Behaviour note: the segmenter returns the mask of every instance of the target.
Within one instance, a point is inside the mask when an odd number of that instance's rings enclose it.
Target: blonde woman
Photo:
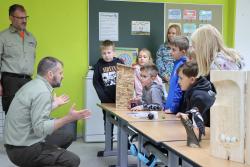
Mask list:
[[[209,79],[210,79],[209,72],[210,74],[210,70],[238,70],[242,69],[244,64],[239,54],[234,50],[225,46],[222,36],[218,30],[214,27],[211,25],[204,25],[196,30],[192,35],[191,37],[192,45],[195,51],[196,57],[196,59],[198,66],[199,71],[198,76],[205,76]],[[206,115],[208,119],[206,126],[210,126],[210,111]],[[213,92],[216,92],[215,88]]]
[[[159,74],[161,78],[162,78],[164,82],[168,82],[170,78],[171,73],[173,69],[174,63],[173,65],[174,59],[171,55],[171,49],[169,45],[170,42],[172,41],[173,37],[181,35],[181,30],[178,24],[172,24],[172,25],[168,27],[166,35],[166,40],[164,44],[160,45],[160,46],[156,54],[156,65],[159,71]]]
[[[198,76],[209,76],[210,69],[211,70],[238,70],[242,69],[243,65],[242,59],[238,53],[234,50],[225,46],[222,36],[218,30],[214,27],[213,26],[208,24],[203,26],[199,28],[193,33],[191,37],[192,45],[195,51],[197,64],[198,64],[199,72]]]

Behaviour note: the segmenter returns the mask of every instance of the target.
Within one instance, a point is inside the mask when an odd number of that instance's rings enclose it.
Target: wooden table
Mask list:
[[[250,167],[250,166],[235,162],[212,157],[209,150],[210,144],[209,135],[210,137],[209,129],[206,129],[206,136],[202,140],[201,144],[201,148],[192,148],[187,146],[186,135],[185,129],[179,120],[173,115],[165,114],[162,112],[159,113],[159,120],[149,120],[145,118],[135,118],[128,114],[132,112],[127,109],[117,109],[114,104],[108,103],[106,104],[98,104],[98,106],[107,111],[106,118],[106,122],[105,129],[106,127],[105,142],[105,151],[109,156],[111,136],[111,132],[112,116],[116,116],[115,120],[118,127],[118,142],[117,149],[118,161],[117,165],[121,167],[124,166],[128,166],[127,135],[128,137],[127,128],[129,126],[136,130],[140,136],[146,137],[153,141],[157,143],[168,150],[168,154],[167,156],[168,162],[168,166],[175,167],[179,167],[179,158],[181,158],[183,167],[197,166],[220,167]]]
[[[172,150],[176,155],[182,159],[182,165],[185,166],[195,166],[214,167],[250,167],[249,165],[246,165],[244,164],[231,161],[217,158],[210,155],[210,149],[209,151],[210,145],[210,140],[204,140],[199,144],[201,144],[201,148],[192,148],[187,146],[185,141],[165,142],[162,144],[164,145],[168,148],[166,149]]]
[[[139,136],[139,146],[138,150],[141,151],[142,144],[149,139],[151,141],[158,144],[162,144],[162,142],[167,142],[182,141],[186,144],[187,137],[186,132],[184,127],[181,123],[179,119],[177,119],[175,115],[170,114],[166,114],[162,112],[159,112],[159,119],[155,120],[149,120],[145,118],[135,118],[130,115],[131,111],[128,109],[117,109],[115,104],[107,103],[106,104],[102,103],[97,105],[106,111],[105,138],[105,148],[103,156],[117,155],[118,160],[117,165],[121,167],[129,166],[128,165],[128,126],[135,130]],[[111,124],[117,125],[118,131],[117,152],[113,151],[111,146],[112,142],[111,137],[112,137],[111,130]],[[168,166],[174,167],[173,166],[178,163],[178,158],[175,154],[170,151],[168,155]],[[206,130],[207,136],[203,139],[209,139],[209,129]],[[115,119],[112,117],[115,116]],[[137,164],[140,166],[140,163]]]
[[[175,120],[180,120],[173,114],[166,114],[162,111],[158,111],[158,119],[150,120],[146,118],[136,118],[131,116],[134,112],[128,109],[117,109],[115,103],[103,103],[101,104],[97,104],[97,106],[98,106],[106,111],[111,112],[113,115],[117,116],[122,119],[129,122],[147,122],[158,121]],[[139,111],[142,112],[144,111]],[[146,112],[148,112],[147,110]]]
[[[186,131],[180,120],[170,120],[168,121],[148,122],[130,122],[129,125],[138,132],[139,136],[139,149],[137,150],[141,150],[142,148],[143,143],[149,139],[150,142],[158,146],[155,147],[161,147],[162,142],[168,142],[183,141],[186,145],[187,141],[187,136]],[[179,161],[179,157],[171,151],[168,151],[168,155],[164,159],[164,155],[161,155],[157,157],[162,157],[162,161],[168,162],[167,163],[167,165],[173,167],[178,166]],[[209,140],[210,136],[209,128],[206,128],[206,136],[204,136],[202,140]],[[160,151],[154,152],[155,148],[153,152],[153,150],[148,150],[155,154]],[[147,139],[146,140],[143,138],[147,137]]]
[[[186,141],[187,139],[187,135],[184,127],[180,121],[178,120],[170,120],[169,121],[165,121],[145,122],[130,122],[129,125],[137,131],[147,137],[156,142],[176,141]],[[205,137],[204,135],[202,139],[205,140],[210,138],[210,135],[209,128],[206,128],[206,135]]]
[[[118,156],[118,160],[117,165],[121,167],[125,166],[127,167],[128,165],[128,127],[130,123],[135,122],[163,122],[167,121],[178,120],[175,115],[168,114],[162,113],[164,112],[159,112],[159,119],[155,120],[151,120],[144,118],[135,118],[130,115],[131,111],[128,109],[117,109],[114,103],[104,103],[100,104],[97,104],[99,107],[106,111],[105,135],[105,150],[101,152],[102,156],[107,156],[116,155]],[[111,125],[113,124],[117,125],[118,131],[117,152],[112,149],[112,142]],[[113,119],[113,117],[114,116],[117,118]]]

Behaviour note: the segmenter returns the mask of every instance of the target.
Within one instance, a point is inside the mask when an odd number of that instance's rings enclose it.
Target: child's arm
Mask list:
[[[176,87],[175,92],[174,90],[174,95],[172,105],[170,107],[170,112],[173,113],[177,113],[181,104],[180,104],[181,102],[183,93],[179,85],[179,83]]]
[[[143,109],[143,105],[138,105],[140,106],[136,106],[132,108],[131,107],[131,111],[142,111]]]
[[[159,74],[162,79],[168,82],[172,71],[173,69],[173,59],[170,53],[170,52],[165,51],[165,52],[164,54],[163,47],[162,45],[157,52],[156,55],[156,65],[159,71]]]
[[[142,90],[143,88],[142,87],[140,73],[139,67],[137,67],[134,71],[135,78],[134,82],[134,86],[136,97],[141,97],[142,95]]]
[[[119,60],[118,59],[117,63],[124,64],[124,61],[123,60],[118,58]]]
[[[142,104],[141,99],[140,97],[136,97],[131,99],[128,101],[128,109],[134,108],[134,107]]]
[[[173,62],[171,59],[169,60],[164,63],[165,67],[165,71],[163,72],[162,73],[162,78],[167,82],[169,82],[171,74],[173,70],[173,66],[174,66]]]
[[[144,102],[143,107],[144,110],[152,111],[154,110],[158,111],[162,110],[163,102],[163,98],[162,100],[163,95],[163,91],[161,89],[157,88],[153,89],[152,89],[151,93],[152,99],[152,103],[150,104],[145,104]]]
[[[164,72],[165,67],[164,66],[163,59],[162,61],[163,57],[161,50],[160,52],[160,47],[156,54],[156,64],[158,71],[159,69],[159,76],[160,74],[161,78],[165,78],[164,77],[165,74],[163,74]]]
[[[154,103],[156,104],[144,104],[143,106],[143,110],[152,111],[161,111],[162,110],[162,106],[158,104]]]
[[[199,91],[198,93],[194,93],[191,97],[190,101],[191,107],[189,108],[196,108],[194,107],[198,108],[199,111],[203,116],[204,112],[208,111],[213,104],[214,104],[215,98],[215,93],[211,91],[211,92],[209,95],[208,93],[204,91],[204,92]]]
[[[93,85],[96,91],[98,96],[101,101],[105,101],[106,97],[106,95],[104,91],[104,88],[101,74],[100,73],[98,67],[95,67],[94,71],[93,80]]]

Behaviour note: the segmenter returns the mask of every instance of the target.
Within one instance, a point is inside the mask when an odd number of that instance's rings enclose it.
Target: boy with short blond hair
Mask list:
[[[116,76],[117,66],[116,68],[117,63],[121,63],[123,64],[122,60],[119,59],[115,57],[115,45],[112,41],[108,40],[106,40],[102,42],[100,47],[101,51],[101,56],[102,56],[94,66],[93,84],[97,93],[98,96],[102,103],[115,103],[116,95]]]
[[[109,40],[106,40],[101,43],[100,47],[101,51],[101,56],[102,56],[94,66],[93,85],[102,104],[103,103],[115,103],[116,99],[116,84],[117,66],[116,68],[117,63],[119,63],[123,64],[122,60],[119,59],[115,57],[115,43]],[[104,125],[105,127],[106,118],[106,114],[105,110],[103,110],[103,115]],[[113,126],[112,129],[113,131]]]

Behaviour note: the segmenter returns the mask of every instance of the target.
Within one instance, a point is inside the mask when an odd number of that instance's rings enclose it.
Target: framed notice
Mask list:
[[[131,35],[150,35],[150,21],[132,21],[131,24]]]

